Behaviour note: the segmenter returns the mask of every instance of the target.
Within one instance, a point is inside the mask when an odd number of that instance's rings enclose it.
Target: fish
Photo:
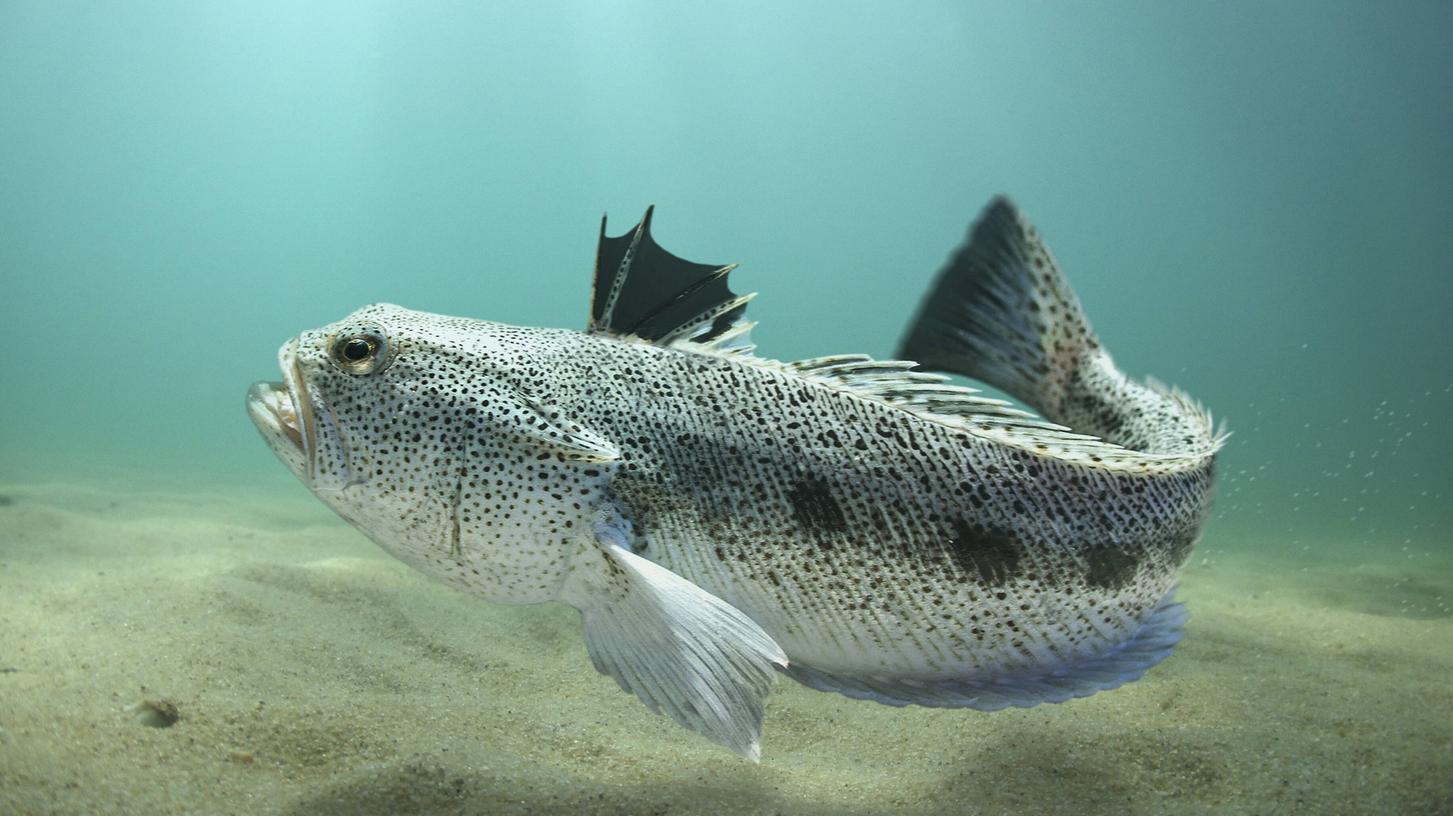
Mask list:
[[[693,263],[664,250],[651,235],[652,208],[633,229],[611,237],[602,218],[586,329],[523,327],[375,304],[286,341],[277,354],[283,381],[256,383],[246,395],[249,415],[275,454],[322,502],[396,558],[448,585],[500,604],[565,603],[580,611],[584,644],[594,667],[653,710],[756,762],[767,698],[781,674],[813,689],[880,703],[989,711],[1070,700],[1134,681],[1172,652],[1188,616],[1174,594],[1181,568],[1200,535],[1210,510],[1216,456],[1226,436],[1191,396],[1153,380],[1135,381],[1114,365],[1040,234],[1009,199],[993,199],[930,285],[892,360],[846,354],[783,362],[757,354],[743,296],[729,286],[733,265]],[[954,377],[990,384],[1028,407],[988,396]]]

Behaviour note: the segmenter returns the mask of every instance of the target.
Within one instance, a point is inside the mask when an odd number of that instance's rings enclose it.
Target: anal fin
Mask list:
[[[760,733],[765,699],[779,668],[786,668],[787,658],[781,647],[752,620],[731,605],[680,576],[628,550],[628,538],[618,522],[596,525],[596,550],[581,557],[560,598],[581,610],[587,649],[596,668],[654,710],[752,760],[760,759]]]
[[[1061,702],[1114,688],[1137,679],[1169,655],[1180,638],[1187,616],[1184,605],[1173,600],[1173,591],[1165,596],[1145,622],[1124,642],[1100,654],[1056,666],[1035,667],[991,676],[968,678],[922,678],[869,674],[857,675],[824,671],[796,662],[782,672],[809,687],[894,706],[916,705],[943,708],[969,708],[986,711]]]

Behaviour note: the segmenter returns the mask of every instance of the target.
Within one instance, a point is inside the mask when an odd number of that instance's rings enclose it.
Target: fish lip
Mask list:
[[[285,384],[280,382],[256,382],[249,389],[246,402],[249,413],[254,422],[265,430],[287,440],[301,452],[303,448],[302,438]]]
[[[315,429],[317,424],[313,421],[312,405],[302,375],[297,353],[300,342],[300,338],[294,338],[279,349],[278,362],[296,422],[294,441],[302,452],[307,468],[307,475],[311,480],[314,466],[313,453],[316,449]]]
[[[247,409],[255,424],[267,434],[290,443],[305,463],[307,473],[298,475],[311,476],[312,464],[311,453],[314,447],[311,407],[304,388],[296,353],[298,342],[295,338],[280,349],[278,359],[284,382],[256,382],[249,389],[246,400]]]

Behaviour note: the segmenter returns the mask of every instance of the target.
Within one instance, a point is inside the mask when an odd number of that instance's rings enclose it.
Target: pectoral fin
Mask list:
[[[628,534],[617,524],[600,524],[596,530],[596,550],[583,556],[561,598],[581,610],[587,649],[596,668],[653,709],[756,762],[760,756],[760,732],[764,701],[779,667],[787,667],[786,653],[755,622],[731,605],[680,576],[628,550]]]

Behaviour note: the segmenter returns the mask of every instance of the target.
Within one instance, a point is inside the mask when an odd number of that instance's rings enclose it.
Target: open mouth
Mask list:
[[[264,431],[270,431],[285,438],[302,453],[304,446],[302,429],[293,401],[284,383],[276,382],[257,382],[249,389],[247,401],[249,413],[256,424]]]
[[[309,438],[308,405],[296,359],[296,339],[283,346],[279,352],[279,363],[285,382],[259,382],[252,385],[248,392],[246,402],[249,414],[254,423],[280,455],[285,454],[282,445],[290,447],[288,452],[305,464],[311,447]]]

